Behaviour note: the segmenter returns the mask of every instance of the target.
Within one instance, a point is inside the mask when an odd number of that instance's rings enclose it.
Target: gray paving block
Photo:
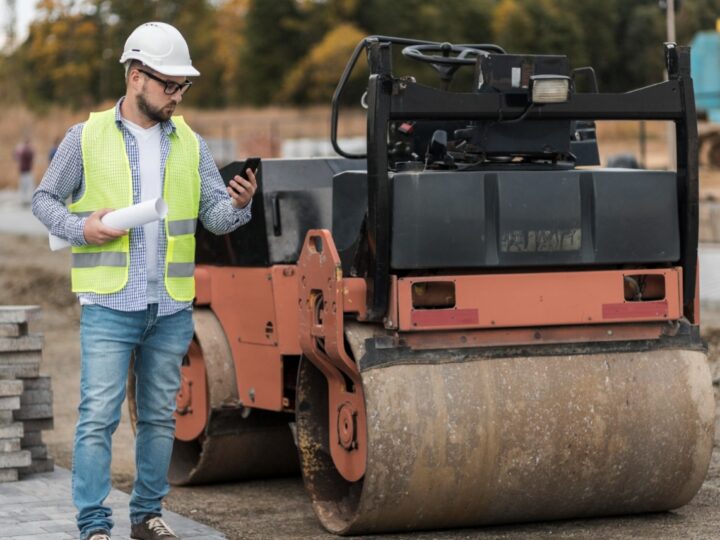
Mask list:
[[[20,401],[22,408],[27,405],[44,404],[52,405],[53,401],[53,395],[52,390],[47,389],[39,390],[26,390],[21,394]]]
[[[28,323],[0,323],[0,337],[15,337],[26,336],[28,333]]]
[[[7,453],[0,453],[0,469],[9,468],[14,468],[27,467],[31,465],[31,455],[29,451],[21,450],[22,451]]]
[[[75,538],[75,536],[69,533],[65,532],[54,532],[41,534],[34,533],[30,535],[17,536],[8,537],[7,540],[65,540]]]
[[[50,521],[54,519],[50,514],[38,512],[34,510],[35,505],[36,505],[42,501],[42,496],[37,496],[32,507],[33,508],[28,508],[28,511],[15,515],[15,521],[25,523],[30,522],[37,523],[46,521]]]
[[[27,536],[34,538],[37,538],[37,535],[46,534],[46,531],[39,527],[35,527],[32,523],[25,523],[12,526],[3,527],[3,533],[6,537]]]
[[[21,379],[26,378],[37,377],[39,374],[39,364],[35,363],[29,364],[3,364],[0,360],[0,378],[6,379],[21,378]]]
[[[33,460],[26,466],[19,467],[18,470],[21,477],[24,477],[30,474],[50,472],[54,470],[54,459],[50,457],[45,458]],[[0,457],[1,460],[1,454]]]
[[[73,530],[78,530],[75,521],[66,518],[64,519],[57,519],[33,520],[33,525],[40,527],[48,532],[64,532],[68,529]]]
[[[9,469],[0,469],[0,483],[13,482],[18,481],[19,475],[17,469],[13,469],[7,468]]]
[[[19,396],[23,393],[24,387],[22,380],[0,380],[0,397]]]
[[[22,448],[34,446],[38,446],[43,444],[41,431],[32,431],[24,433],[21,439],[21,444]]]
[[[14,411],[20,409],[20,396],[10,396],[6,397],[0,397],[0,411]]]
[[[13,411],[9,410],[0,410],[0,426],[6,425],[10,424],[14,422],[13,415]]]
[[[75,525],[75,509],[72,504],[70,496],[71,476],[69,471],[58,467],[53,472],[29,475],[19,482],[0,484],[0,540],[19,538],[38,540],[60,538],[77,538],[77,529]],[[218,531],[167,510],[162,516],[179,536],[191,540],[223,540],[227,538]],[[115,525],[112,538],[128,538],[130,530],[129,520],[127,516],[129,499],[129,495],[113,489],[105,502],[112,508]]]
[[[28,333],[28,327],[27,323],[0,323],[0,337],[17,337],[25,335]]]
[[[0,438],[6,439],[13,438],[23,437],[24,433],[24,428],[22,422],[16,422],[4,425],[0,425]]]
[[[44,419],[23,420],[22,423],[26,432],[39,431],[52,430],[54,427],[54,422],[53,418],[48,418]]]
[[[42,352],[38,349],[33,351],[4,351],[0,352],[0,365],[7,364],[40,364],[42,359]]]
[[[53,417],[52,404],[33,404],[24,406],[14,411],[14,418],[17,420],[48,419]]]
[[[52,458],[46,458],[44,459],[33,459],[31,463],[26,467],[18,467],[18,473],[21,479],[26,478],[30,475],[41,473],[45,473],[52,472],[55,468],[55,460]]]
[[[51,376],[39,376],[39,377],[28,379],[23,380],[24,388],[25,391],[34,390],[51,390]]]
[[[34,351],[41,350],[43,345],[43,337],[39,334],[28,335],[14,338],[10,337],[0,337],[0,351]]]
[[[16,452],[21,450],[21,438],[0,438],[0,453]]]
[[[47,449],[46,445],[39,445],[35,446],[22,447],[22,449],[30,451],[32,460],[34,461],[40,459],[47,459]]]
[[[17,306],[9,306],[0,306],[0,323],[21,323],[39,319],[41,315],[41,311],[40,307],[35,305]]]

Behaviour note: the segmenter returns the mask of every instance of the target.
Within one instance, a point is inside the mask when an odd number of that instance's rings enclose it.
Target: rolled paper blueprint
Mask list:
[[[143,225],[163,218],[167,215],[168,209],[167,205],[162,198],[151,199],[135,205],[110,212],[103,217],[102,222],[106,225],[118,229],[129,229]],[[54,251],[68,247],[72,244],[60,238],[50,234],[49,237],[50,248]]]

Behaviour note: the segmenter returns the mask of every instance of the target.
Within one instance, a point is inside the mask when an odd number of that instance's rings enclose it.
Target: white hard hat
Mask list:
[[[178,30],[171,25],[161,22],[150,22],[141,25],[132,32],[126,41],[120,63],[124,63],[133,59],[138,60],[159,73],[170,76],[196,76],[201,75],[192,65],[187,43]]]

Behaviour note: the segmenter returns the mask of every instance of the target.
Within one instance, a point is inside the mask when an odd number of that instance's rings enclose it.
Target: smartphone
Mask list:
[[[248,180],[246,170],[251,169],[253,173],[256,173],[260,165],[261,159],[260,157],[249,157],[245,159],[240,170],[239,174],[243,179]]]
[[[225,185],[229,185],[229,182],[237,175],[241,176],[244,179],[248,181],[246,171],[249,168],[256,173],[260,165],[261,159],[258,157],[251,157],[242,162],[236,161],[231,163],[220,169],[220,173]]]

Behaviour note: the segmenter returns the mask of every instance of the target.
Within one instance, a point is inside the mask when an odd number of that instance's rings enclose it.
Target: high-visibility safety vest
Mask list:
[[[168,206],[168,213],[164,221],[164,230],[167,240],[167,250],[165,260],[164,283],[170,297],[178,301],[192,301],[195,294],[194,269],[195,245],[195,231],[200,199],[199,144],[196,136],[182,117],[173,117],[176,129],[170,136],[170,149],[165,168],[163,197]],[[81,143],[85,185],[83,196],[68,207],[71,212],[81,217],[103,208],[119,209],[133,204],[132,176],[123,136],[115,121],[115,108],[103,112],[91,114],[83,129]],[[118,292],[127,285],[129,270],[129,234],[99,246],[93,245],[72,248],[72,292],[87,292],[106,294]]]

